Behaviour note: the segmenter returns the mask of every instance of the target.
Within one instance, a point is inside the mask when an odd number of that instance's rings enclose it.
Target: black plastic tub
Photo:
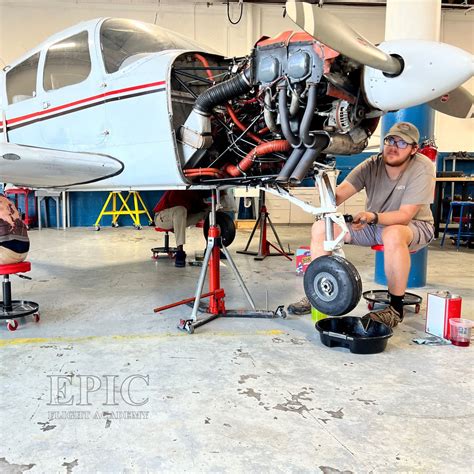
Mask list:
[[[383,352],[387,345],[388,340],[393,334],[392,329],[384,324],[365,318],[347,316],[345,317],[335,317],[323,319],[317,322],[315,326],[320,334],[321,342],[328,347],[344,347],[349,348],[352,353],[361,354],[373,354]]]

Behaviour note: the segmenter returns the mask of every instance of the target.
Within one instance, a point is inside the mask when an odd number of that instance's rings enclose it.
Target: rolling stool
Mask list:
[[[177,252],[177,248],[169,246],[169,232],[174,232],[174,229],[166,229],[155,227],[155,231],[160,232],[165,232],[164,241],[164,246],[160,247],[156,247],[151,249],[152,253],[152,259],[158,259],[159,253],[163,253],[167,254],[169,258],[174,258],[175,253]]]
[[[457,235],[456,250],[459,250],[459,248],[461,237],[466,237],[468,241],[474,239],[474,229],[471,225],[471,220],[474,213],[474,202],[470,201],[451,201],[449,211],[443,235],[440,246],[443,247],[446,235]],[[459,226],[457,231],[449,231],[448,227],[452,217],[454,209],[458,207],[460,208],[459,219]],[[463,223],[467,223],[466,229],[463,229]],[[464,210],[467,209],[467,215],[464,217]]]
[[[31,271],[31,262],[25,261],[21,263],[0,265],[0,275],[3,275],[3,300],[0,304],[0,319],[7,320],[7,327],[9,331],[15,331],[18,327],[18,323],[17,318],[24,317],[33,314],[33,318],[35,322],[39,322],[40,318],[39,309],[39,305],[35,302],[19,300],[12,300],[11,291],[11,283],[8,277],[12,274],[16,274]],[[23,278],[30,279],[32,278],[21,275],[17,275]]]
[[[426,286],[427,256],[427,246],[417,251],[410,251],[411,257],[411,266],[407,284],[408,288]],[[386,285],[387,281],[384,270],[384,245],[375,245],[370,247],[376,251],[375,266],[375,283]],[[388,290],[370,290],[363,293],[363,298],[367,301],[368,309],[373,310],[376,304],[389,305],[389,299]],[[415,294],[406,292],[403,303],[404,306],[415,305],[415,313],[419,313],[421,307],[422,297]]]

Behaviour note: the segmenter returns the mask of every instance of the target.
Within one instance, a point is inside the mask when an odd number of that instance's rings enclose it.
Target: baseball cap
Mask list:
[[[418,129],[412,124],[408,122],[399,122],[392,126],[384,138],[386,138],[389,136],[397,136],[403,139],[408,143],[418,143],[420,136]]]

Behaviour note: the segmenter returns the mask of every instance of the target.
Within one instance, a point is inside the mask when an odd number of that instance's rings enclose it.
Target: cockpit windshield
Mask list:
[[[121,67],[126,59],[135,56],[150,53],[154,53],[169,49],[181,49],[197,51],[202,51],[205,49],[202,45],[179,34],[155,25],[132,20],[122,19],[108,19],[102,24],[100,34],[102,54],[107,73],[114,73]]]

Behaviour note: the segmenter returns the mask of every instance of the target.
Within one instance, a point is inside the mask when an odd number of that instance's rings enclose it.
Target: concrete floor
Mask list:
[[[217,320],[189,335],[176,330],[177,321],[192,312],[185,306],[155,315],[152,308],[193,295],[200,267],[175,268],[168,259],[150,260],[150,248],[162,239],[152,229],[104,228],[99,232],[77,227],[64,232],[51,229],[31,232],[32,282],[13,277],[13,297],[40,302],[42,322],[23,321],[14,334],[0,326],[1,473],[186,472],[321,472],[326,473],[377,472],[473,472],[473,348],[416,345],[411,339],[424,336],[425,303],[419,315],[410,312],[391,338],[385,352],[375,355],[354,355],[344,349],[330,349],[322,345],[309,316],[272,320]],[[250,257],[234,254],[245,246],[249,233],[241,230],[230,250],[259,308],[286,305],[302,296],[302,278],[294,275],[294,263],[277,256],[258,263]],[[444,250],[434,243],[429,254],[428,287],[414,291],[425,297],[430,289],[448,289],[463,296],[463,317],[474,319],[473,250],[456,251],[450,245]],[[364,289],[377,288],[372,282],[374,257],[371,250],[346,246],[346,254],[362,274]],[[245,299],[225,263],[221,274],[228,308],[243,307]],[[293,248],[307,243],[309,227],[277,227],[281,239]],[[204,245],[199,229],[190,229],[188,255]],[[362,316],[367,310],[362,301],[352,314]],[[86,383],[91,391],[86,398]]]

